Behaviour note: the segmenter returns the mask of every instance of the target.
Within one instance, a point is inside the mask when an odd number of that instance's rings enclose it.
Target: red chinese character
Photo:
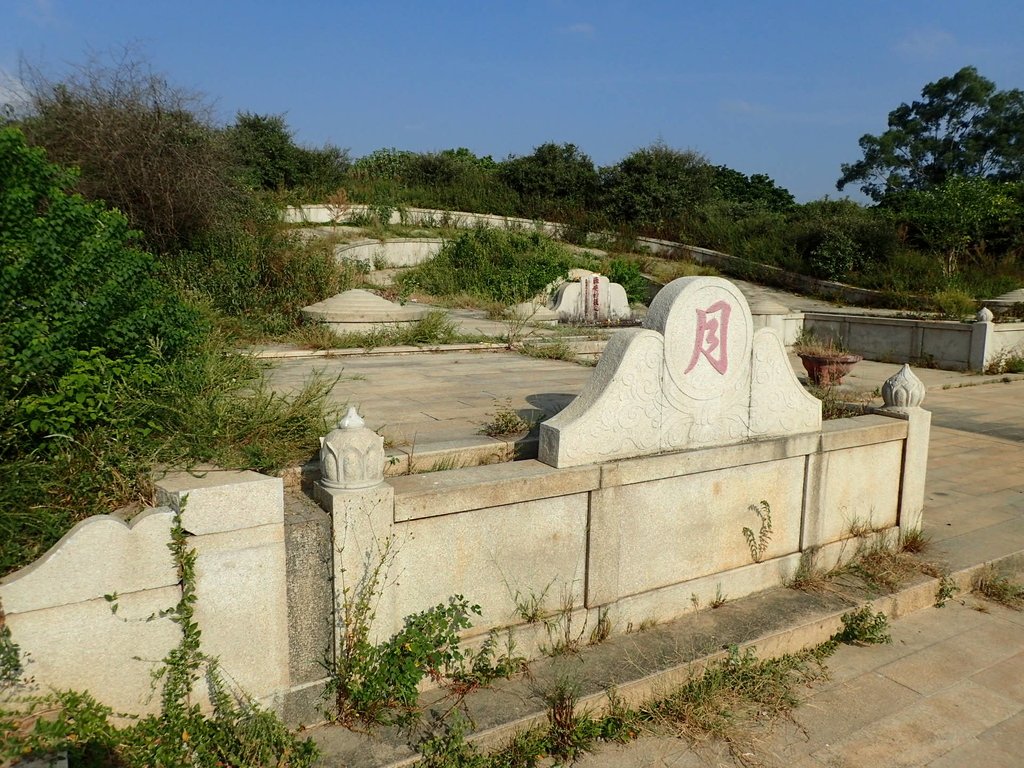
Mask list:
[[[711,305],[706,310],[696,309],[697,319],[696,335],[692,357],[684,373],[689,373],[696,365],[702,354],[718,373],[724,375],[728,368],[728,330],[731,307],[723,299]]]

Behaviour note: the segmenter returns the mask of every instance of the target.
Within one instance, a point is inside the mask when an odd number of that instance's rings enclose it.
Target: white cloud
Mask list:
[[[953,34],[940,29],[931,27],[913,30],[893,46],[894,50],[898,53],[909,58],[924,60],[934,59],[946,53],[957,46],[957,42]]]
[[[588,22],[576,22],[565,27],[562,31],[566,33],[583,37],[593,37],[596,32],[596,27],[592,24]]]

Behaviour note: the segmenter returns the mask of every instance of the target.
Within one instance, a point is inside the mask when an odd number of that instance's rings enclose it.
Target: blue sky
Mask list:
[[[944,0],[700,2],[584,2],[575,0],[330,2],[205,0],[0,0],[0,78],[16,73],[22,56],[54,76],[89,55],[133,46],[175,85],[203,92],[213,102],[219,121],[230,122],[238,110],[284,115],[301,144],[339,144],[357,157],[384,146],[424,152],[462,146],[496,158],[527,153],[543,141],[574,142],[599,165],[613,164],[633,150],[660,139],[672,147],[698,150],[711,161],[748,173],[767,173],[803,201],[835,193],[841,163],[859,159],[857,140],[863,133],[881,133],[889,110],[918,96],[923,85],[971,63],[1001,88],[1024,87],[1024,3],[1019,0]]]

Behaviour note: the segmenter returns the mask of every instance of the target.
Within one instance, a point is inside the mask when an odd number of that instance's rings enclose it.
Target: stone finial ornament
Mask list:
[[[366,427],[354,407],[350,408],[337,427],[321,440],[320,460],[321,466],[321,485],[326,488],[339,489],[358,489],[372,487],[382,482],[385,460],[382,437]]]
[[[993,312],[987,307],[983,307],[976,313],[976,322],[992,322],[994,317]]]
[[[904,364],[898,372],[886,380],[881,389],[883,399],[886,408],[903,409],[920,407],[925,397],[926,389],[923,383],[913,372],[908,364]]]

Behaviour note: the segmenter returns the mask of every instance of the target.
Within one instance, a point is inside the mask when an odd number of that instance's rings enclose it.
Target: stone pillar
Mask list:
[[[391,568],[397,549],[394,532],[394,489],[383,480],[384,461],[383,438],[366,427],[354,408],[350,408],[338,427],[323,438],[321,450],[321,479],[314,488],[316,499],[331,517],[333,556],[333,581],[336,653],[345,628],[346,605],[372,591],[376,617],[371,635],[371,641],[392,635],[395,629],[395,589],[389,589],[396,575]]]
[[[988,364],[990,351],[992,347],[994,326],[993,319],[993,312],[984,306],[978,313],[972,327],[968,368],[972,370],[983,372]]]
[[[930,432],[931,413],[920,407],[926,394],[925,386],[905,363],[900,370],[882,385],[882,394],[885,405],[879,412],[885,415],[908,420],[908,433],[903,454],[901,493],[897,523],[902,531],[920,530],[922,523]]]
[[[209,471],[197,476],[186,472],[170,473],[155,483],[159,502],[179,511],[184,503],[182,525],[189,536],[188,545],[196,552],[194,618],[201,632],[202,651],[217,660],[227,679],[264,704],[280,710],[283,696],[290,686],[286,555],[282,480],[247,471]]]

